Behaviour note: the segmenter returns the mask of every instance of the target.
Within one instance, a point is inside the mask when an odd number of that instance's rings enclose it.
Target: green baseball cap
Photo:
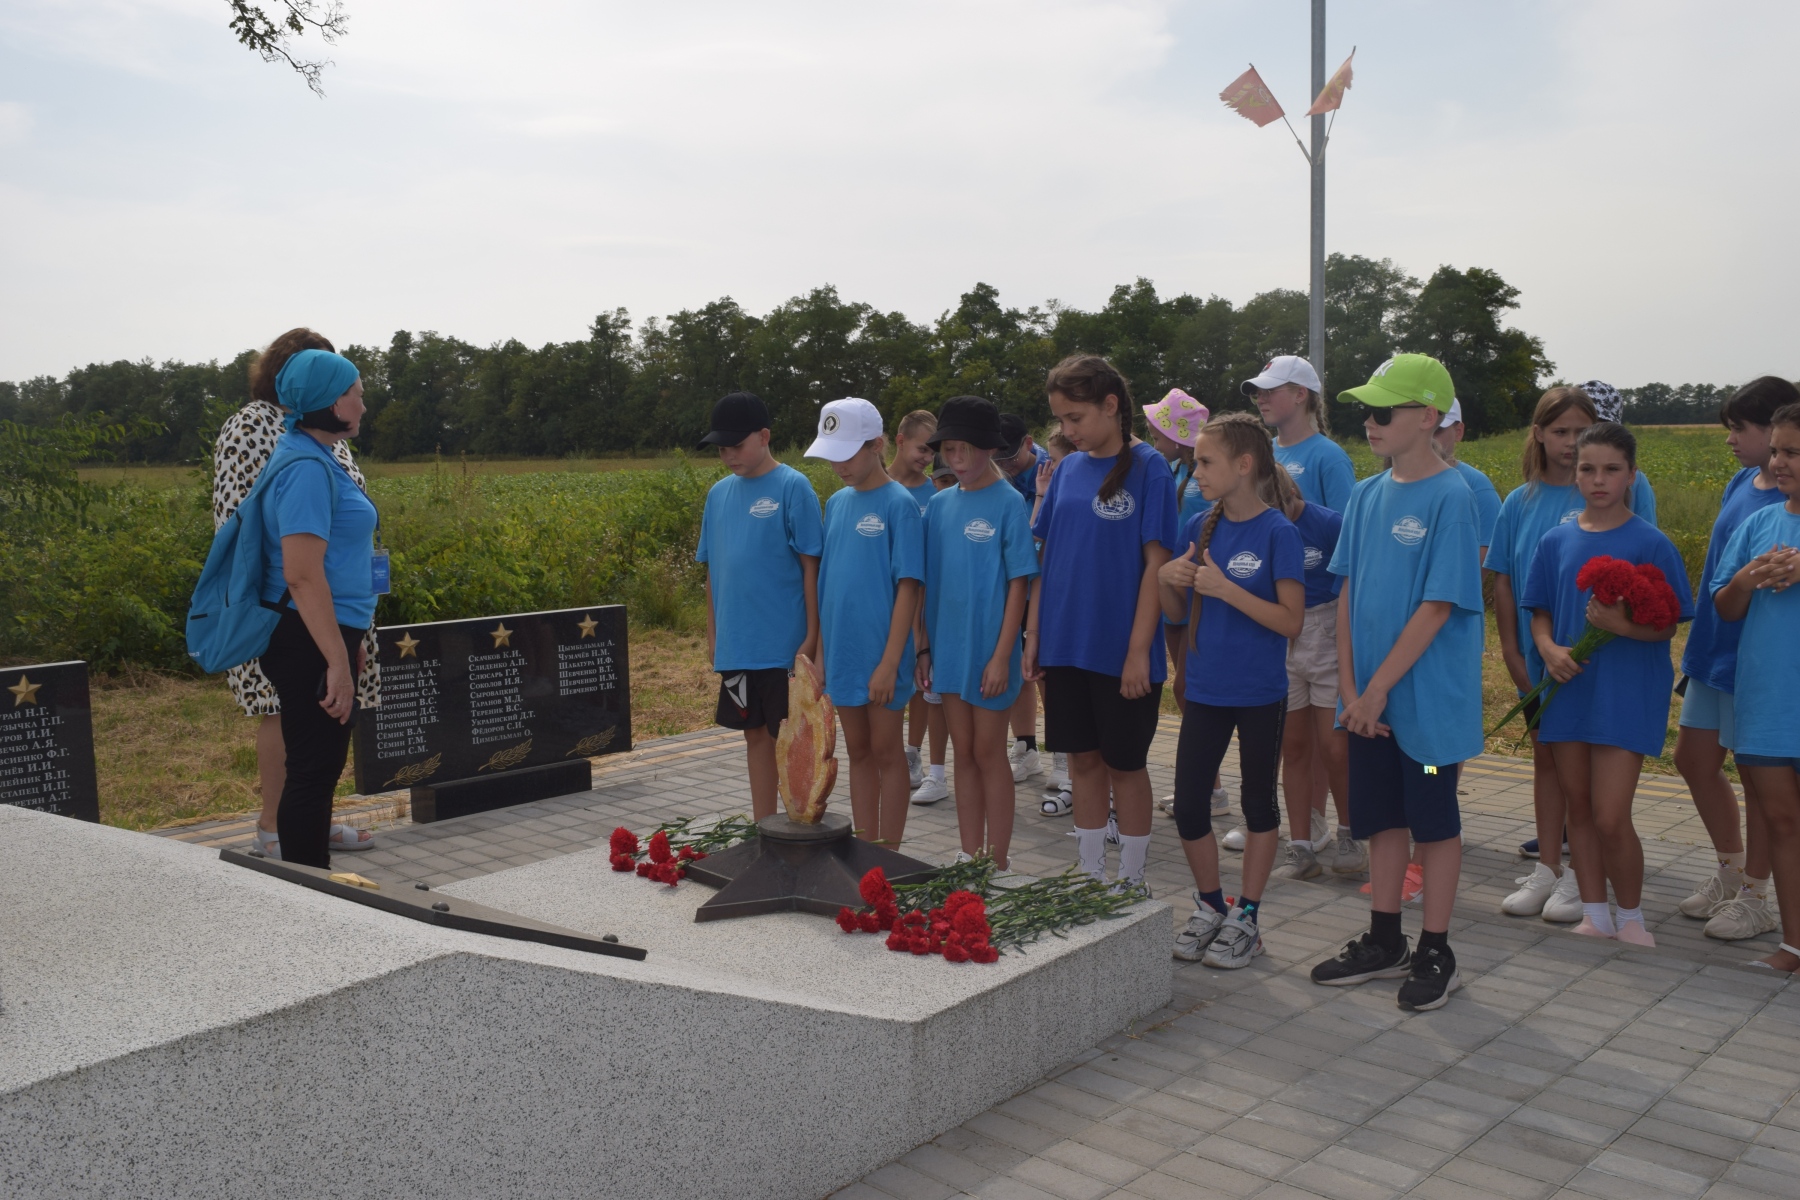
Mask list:
[[[1447,413],[1455,399],[1454,385],[1446,368],[1437,359],[1421,354],[1404,353],[1392,356],[1378,367],[1365,385],[1340,392],[1337,398],[1342,403],[1361,403],[1381,408],[1419,402]]]

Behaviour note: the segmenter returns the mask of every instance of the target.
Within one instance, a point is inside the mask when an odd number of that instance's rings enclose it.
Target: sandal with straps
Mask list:
[[[267,859],[280,861],[279,835],[275,832],[271,832],[256,828],[255,833],[255,849]]]
[[[1046,795],[1040,804],[1040,813],[1047,817],[1060,817],[1069,815],[1072,811],[1072,796],[1069,790],[1060,790],[1053,794]]]
[[[339,823],[331,826],[329,836],[329,847],[331,851],[342,851],[359,852],[373,849],[375,844],[373,835],[368,832],[346,824]]]
[[[1778,943],[1778,950],[1800,958],[1800,949],[1785,942]],[[1748,964],[1751,968],[1758,968],[1773,971],[1777,970],[1772,964],[1759,960],[1755,960]],[[1800,974],[1800,967],[1784,973],[1795,974]]]

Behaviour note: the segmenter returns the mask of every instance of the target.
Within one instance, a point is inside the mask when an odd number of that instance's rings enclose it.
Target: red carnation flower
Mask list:
[[[860,930],[867,933],[875,933],[881,931],[883,927],[877,914],[868,912],[859,915],[858,921]]]
[[[635,861],[630,855],[621,853],[612,853],[609,858],[612,870],[616,872],[628,872],[633,871],[636,865]]]
[[[970,961],[970,954],[958,941],[946,942],[943,952],[943,956],[948,962],[959,963]]]
[[[978,946],[970,948],[969,952],[971,960],[978,963],[993,963],[997,961],[999,955],[997,950],[990,944],[985,943]]]
[[[856,933],[860,925],[859,916],[848,907],[841,907],[836,916],[836,922],[845,933]]]
[[[642,877],[648,877],[654,864],[646,861],[637,863],[635,869],[637,874]]]
[[[651,837],[648,850],[650,859],[656,863],[666,863],[671,861],[673,857],[666,832],[658,829]]]
[[[894,902],[895,894],[891,885],[886,879],[883,869],[876,867],[867,872],[859,882],[859,892],[865,903],[878,909],[883,902]]]
[[[609,848],[612,855],[625,855],[634,856],[638,854],[640,849],[638,840],[635,834],[627,828],[617,827],[610,836]]]

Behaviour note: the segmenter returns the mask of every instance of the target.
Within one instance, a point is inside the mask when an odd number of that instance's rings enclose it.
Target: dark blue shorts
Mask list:
[[[1349,734],[1349,810],[1352,836],[1360,841],[1390,829],[1409,829],[1414,842],[1427,843],[1459,837],[1461,830],[1457,790],[1460,763],[1428,768],[1405,755],[1394,737],[1365,737]]]

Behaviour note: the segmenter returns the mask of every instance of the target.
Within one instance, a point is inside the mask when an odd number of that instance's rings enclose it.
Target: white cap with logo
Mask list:
[[[1459,400],[1453,398],[1451,405],[1440,421],[1439,428],[1447,428],[1453,425],[1463,423],[1463,415]]]
[[[821,458],[834,462],[842,462],[851,458],[869,441],[882,436],[885,426],[879,410],[868,400],[859,398],[845,398],[825,403],[820,414],[817,437],[805,452],[805,456]]]
[[[1315,393],[1322,392],[1322,384],[1311,363],[1304,357],[1293,355],[1284,355],[1273,358],[1255,378],[1243,382],[1240,387],[1241,393],[1251,397],[1259,390],[1269,390],[1290,383],[1297,384]]]

